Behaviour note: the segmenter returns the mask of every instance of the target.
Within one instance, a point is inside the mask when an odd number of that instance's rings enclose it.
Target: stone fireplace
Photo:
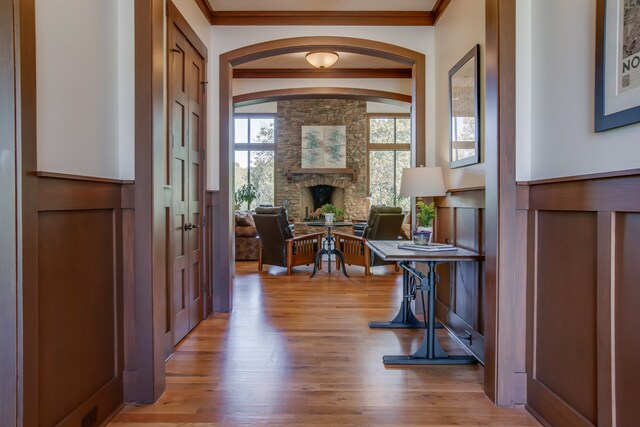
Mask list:
[[[307,207],[311,214],[316,208],[317,203],[332,203],[339,208],[344,209],[346,218],[366,218],[367,210],[365,199],[367,192],[366,174],[368,161],[366,148],[367,136],[367,109],[365,101],[334,99],[302,99],[279,101],[277,106],[276,129],[275,188],[275,204],[282,205],[286,199],[289,206],[289,217],[295,220],[304,220]],[[320,169],[310,170],[307,174],[305,169],[301,169],[301,138],[302,126],[346,126],[346,166],[357,173],[344,173],[329,169],[325,172]],[[326,193],[323,199],[314,203],[313,191]],[[294,169],[295,175],[289,174]]]

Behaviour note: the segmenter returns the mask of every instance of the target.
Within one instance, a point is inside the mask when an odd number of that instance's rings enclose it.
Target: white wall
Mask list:
[[[518,0],[518,7],[527,8],[526,2],[531,2],[531,36],[520,18],[517,29],[518,47],[529,40],[531,47],[531,108],[530,123],[526,124],[527,116],[518,116],[517,127],[531,127],[531,143],[530,174],[522,164],[522,158],[518,163],[517,176],[519,180],[530,180],[640,168],[640,125],[637,124],[597,134],[593,132],[594,112],[595,38],[595,2],[580,0]],[[517,150],[527,153],[526,138],[518,140]],[[518,86],[518,96],[527,96],[527,91]],[[527,67],[521,62],[527,60],[518,56],[518,66]]]
[[[435,111],[436,129],[436,165],[443,167],[445,186],[450,189],[468,188],[485,185],[484,140],[484,110],[485,78],[484,56],[485,38],[485,2],[481,0],[453,0],[435,27],[436,75],[435,89],[436,93],[436,107]],[[449,70],[466,54],[477,44],[480,44],[480,74],[481,96],[480,104],[481,144],[481,163],[460,168],[449,169],[449,100],[448,77]]]
[[[118,0],[118,110],[118,147],[119,171],[118,178],[132,181],[135,177],[135,47],[134,20],[134,4],[132,0]]]
[[[121,178],[120,164],[119,95],[119,19],[126,19],[126,7],[118,10],[121,2],[94,0],[68,0],[64,1],[36,0],[37,105],[38,169],[46,171],[113,178]]]
[[[434,123],[434,108],[435,98],[433,89],[434,85],[434,29],[430,27],[357,27],[338,26],[334,27],[315,26],[305,27],[295,26],[245,27],[221,26],[212,28],[211,35],[211,49],[209,53],[210,98],[209,111],[210,118],[209,125],[209,153],[219,153],[218,125],[219,121],[219,55],[238,48],[266,41],[303,36],[338,36],[362,38],[394,44],[420,52],[426,55],[427,67],[426,85],[427,89],[426,121],[427,125],[427,157],[433,162],[434,151],[432,147],[435,136]],[[209,160],[209,170],[208,189],[219,190],[219,174],[217,157],[211,156]],[[335,80],[329,85],[338,86],[339,80]]]

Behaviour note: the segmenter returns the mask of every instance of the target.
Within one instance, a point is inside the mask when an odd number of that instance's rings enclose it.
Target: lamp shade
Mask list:
[[[330,67],[335,64],[339,60],[339,56],[336,52],[324,51],[317,51],[315,52],[309,52],[306,56],[306,60],[313,66],[319,68],[326,68]]]
[[[404,168],[402,174],[399,195],[404,196],[422,197],[441,196],[446,195],[442,171],[440,167],[417,167],[413,168]]]

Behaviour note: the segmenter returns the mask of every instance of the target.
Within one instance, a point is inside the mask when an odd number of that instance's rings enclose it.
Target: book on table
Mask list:
[[[450,244],[435,243],[431,243],[427,245],[420,245],[412,244],[406,243],[408,244],[399,244],[398,249],[412,250],[416,251],[429,252],[456,251],[458,248]]]

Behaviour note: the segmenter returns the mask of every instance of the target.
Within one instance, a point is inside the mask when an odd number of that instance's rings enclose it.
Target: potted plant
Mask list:
[[[323,215],[326,214],[333,214],[336,220],[343,220],[344,218],[344,210],[340,208],[336,208],[333,204],[329,203],[322,206],[320,209]]]
[[[416,215],[418,226],[416,232],[413,233],[414,241],[418,244],[426,244],[431,241],[432,232],[433,230],[432,223],[435,216],[435,204],[433,203],[427,204],[419,200],[416,205],[417,207]]]
[[[416,215],[418,223],[421,227],[432,227],[432,222],[435,217],[435,204],[433,203],[427,204],[421,201],[417,201],[417,211]]]
[[[249,183],[244,185],[238,189],[235,193],[236,210],[240,209],[242,203],[247,203],[247,209],[250,209],[251,203],[258,198],[259,194],[256,187],[252,184]]]

